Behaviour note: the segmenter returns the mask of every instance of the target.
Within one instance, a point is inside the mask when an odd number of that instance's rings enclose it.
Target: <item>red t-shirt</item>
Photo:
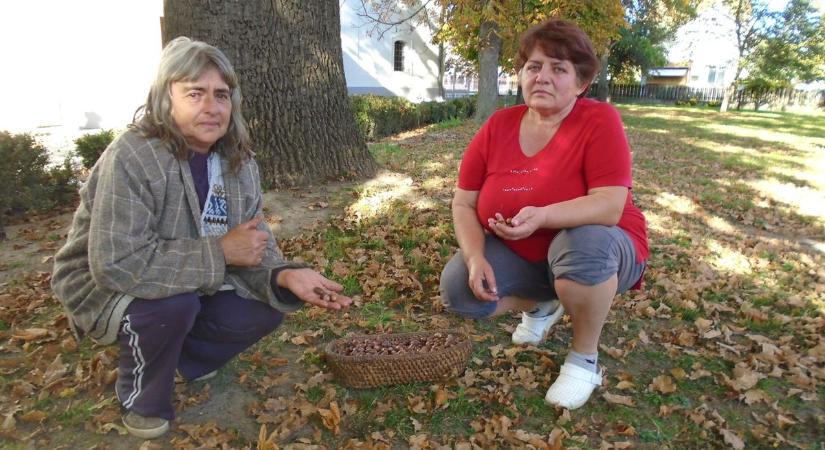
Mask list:
[[[499,212],[505,217],[513,217],[525,206],[544,206],[584,196],[590,188],[609,186],[632,186],[630,150],[618,111],[610,105],[590,99],[579,99],[546,147],[531,157],[524,156],[519,143],[520,124],[528,106],[520,105],[496,111],[482,127],[466,149],[459,171],[458,187],[468,191],[480,191],[477,204],[477,216],[482,227],[488,230],[487,220]],[[618,226],[627,232],[634,244],[637,262],[645,261],[649,255],[645,218],[634,204],[629,190],[626,204]],[[539,229],[526,239],[502,241],[522,258],[535,262],[545,259],[551,242],[559,230],[551,229]]]

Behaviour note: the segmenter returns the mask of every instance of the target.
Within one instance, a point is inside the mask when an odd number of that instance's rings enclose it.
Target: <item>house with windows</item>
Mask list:
[[[428,24],[409,21],[393,26],[377,25],[364,16],[365,12],[361,0],[340,0],[340,23],[344,71],[349,94],[372,94],[403,97],[414,102],[441,99],[441,90],[439,86],[439,47],[432,43],[432,30]],[[396,21],[413,13],[417,8],[408,8],[400,2]]]
[[[687,86],[691,88],[724,88],[732,82],[735,74],[738,52],[735,31],[735,25],[728,9],[721,0],[707,3],[699,12],[696,18],[680,28],[669,48],[668,59],[672,63],[666,67],[655,67],[650,69],[644,80],[648,84]]]

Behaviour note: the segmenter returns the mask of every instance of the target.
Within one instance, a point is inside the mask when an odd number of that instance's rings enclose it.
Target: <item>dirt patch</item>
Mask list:
[[[54,253],[63,245],[71,225],[74,207],[53,212],[20,218],[5,227],[7,239],[0,242],[0,286],[21,278],[23,274],[33,271],[48,272],[52,270]],[[264,197],[264,213],[271,228],[277,239],[289,238],[327,223],[330,217],[341,213],[352,197],[350,193],[357,184],[353,182],[338,182],[320,186],[312,186],[297,190],[284,190],[265,192]]]
[[[264,213],[273,232],[278,239],[290,238],[326,223],[331,216],[341,214],[351,196],[352,189],[358,183],[348,182],[339,182],[318,186],[311,186],[299,189],[272,191],[264,193]]]
[[[63,245],[74,213],[63,211],[42,215],[33,215],[29,217],[20,219],[5,227],[7,239],[0,242],[0,286],[22,279],[23,274],[34,271],[51,272],[54,252]]]

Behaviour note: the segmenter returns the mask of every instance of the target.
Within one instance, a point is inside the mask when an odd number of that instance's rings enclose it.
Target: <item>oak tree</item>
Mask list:
[[[348,99],[343,69],[338,2],[319,0],[246,0],[242,2],[217,2],[206,0],[164,0],[163,42],[182,35],[207,42],[223,50],[231,60],[238,74],[244,98],[243,111],[248,123],[264,187],[281,187],[302,185],[345,177],[370,175],[375,169],[375,164],[357,127]]]

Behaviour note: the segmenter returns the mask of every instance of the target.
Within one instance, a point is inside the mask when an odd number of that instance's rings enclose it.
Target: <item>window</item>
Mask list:
[[[717,75],[716,67],[714,66],[708,66],[708,74],[707,83],[710,84],[715,84]]]
[[[395,41],[394,46],[394,71],[404,71],[404,51],[405,43],[402,41]]]

